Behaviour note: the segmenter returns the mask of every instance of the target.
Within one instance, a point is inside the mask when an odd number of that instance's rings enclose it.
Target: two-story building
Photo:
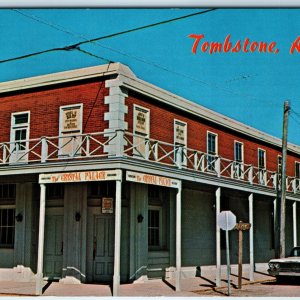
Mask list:
[[[278,191],[280,187],[281,141],[276,138],[150,84],[136,77],[130,69],[122,64],[114,63],[105,65],[6,82],[0,84],[0,266],[0,280],[32,280],[37,282],[37,293],[41,293],[42,279],[59,279],[63,282],[101,282],[112,281],[115,296],[120,283],[160,276],[175,276],[176,289],[180,291],[180,277],[197,276],[203,266],[216,266],[216,285],[220,284],[220,265],[225,262],[225,245],[222,233],[216,222],[219,211],[230,210],[237,216],[237,220],[251,223],[251,229],[245,233],[245,262],[250,265],[249,277],[251,281],[256,263],[265,262],[274,257],[278,208]],[[298,220],[299,210],[300,147],[289,143],[287,162],[286,249],[296,244],[300,233]],[[237,263],[236,232],[232,232],[231,247],[231,263]]]

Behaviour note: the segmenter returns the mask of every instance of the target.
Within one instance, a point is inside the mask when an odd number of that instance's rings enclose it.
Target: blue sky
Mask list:
[[[300,9],[251,9],[247,8],[235,9],[225,8],[164,24],[82,45],[81,49],[93,54],[93,56],[77,51],[58,51],[0,64],[0,82],[102,64],[108,61],[120,62],[129,66],[138,77],[172,92],[281,139],[283,104],[285,100],[290,100],[291,110],[289,121],[289,141],[300,146],[300,52],[289,53],[292,44],[300,34]],[[172,8],[146,9],[123,8],[113,9],[102,8],[52,9],[0,9],[0,61],[3,60],[53,48],[67,46],[75,43],[116,33],[146,25],[206,10],[201,8],[193,9]],[[242,44],[247,37],[252,42],[276,42],[277,53],[240,52],[236,53],[209,53],[201,51],[202,42],[223,42],[228,34],[233,45],[240,39]],[[196,55],[192,53],[192,47],[195,40],[187,36],[191,34],[205,34]]]

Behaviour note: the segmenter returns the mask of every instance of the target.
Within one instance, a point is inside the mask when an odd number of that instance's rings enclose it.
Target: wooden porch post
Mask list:
[[[248,198],[249,204],[249,222],[251,225],[249,232],[249,248],[250,264],[249,277],[250,281],[254,281],[254,241],[253,230],[254,226],[253,221],[253,193],[251,193]]]
[[[221,286],[221,243],[220,232],[220,228],[217,224],[217,219],[220,212],[220,203],[221,193],[221,189],[219,186],[216,191],[216,234],[216,285],[217,287]]]
[[[39,228],[38,249],[38,257],[37,264],[36,285],[36,295],[42,295],[43,281],[43,261],[44,245],[45,215],[45,210],[46,190],[46,185],[44,184],[40,184],[40,203],[39,224]]]
[[[113,286],[113,296],[118,296],[119,294],[120,280],[120,255],[121,233],[121,185],[122,181],[117,179],[116,184],[116,199],[115,220],[115,239],[114,260],[114,265]]]
[[[180,278],[181,280],[181,191],[182,187],[181,186],[181,181],[180,183],[177,191],[176,198],[176,283],[175,285],[176,291],[180,291],[181,289]]]

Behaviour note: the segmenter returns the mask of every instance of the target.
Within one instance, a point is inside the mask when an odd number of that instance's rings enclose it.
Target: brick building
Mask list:
[[[121,64],[106,65],[0,83],[1,100],[0,121],[2,125],[0,135],[0,265],[0,280],[32,280],[37,282],[37,293],[41,292],[41,278],[59,279],[65,282],[94,282],[113,281],[114,294],[117,295],[119,283],[156,277],[174,276],[179,291],[181,276],[197,276],[203,266],[216,266],[216,285],[220,284],[220,264],[225,262],[225,247],[222,233],[216,223],[216,217],[221,210],[232,210],[239,220],[251,223],[251,229],[245,233],[245,262],[250,265],[249,277],[251,281],[256,263],[267,262],[274,254],[278,206],[277,194],[280,187],[281,147],[280,140],[166,91],[137,78],[128,67]],[[300,233],[298,221],[299,207],[300,147],[289,143],[287,163],[287,202],[286,249],[296,245]],[[237,264],[237,232],[231,232],[231,262]]]

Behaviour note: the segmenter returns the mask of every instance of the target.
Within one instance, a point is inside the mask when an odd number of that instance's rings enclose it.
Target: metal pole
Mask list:
[[[226,231],[226,249],[227,265],[227,274],[228,290],[228,296],[232,295],[231,294],[230,287],[230,261],[229,244],[229,237],[228,228]],[[228,224],[228,216],[226,213],[226,224]]]
[[[289,102],[285,100],[284,105],[283,125],[282,146],[282,166],[281,187],[281,194],[280,227],[280,258],[284,258],[285,256],[285,230],[286,208],[286,167],[287,147],[288,125],[288,124]]]

